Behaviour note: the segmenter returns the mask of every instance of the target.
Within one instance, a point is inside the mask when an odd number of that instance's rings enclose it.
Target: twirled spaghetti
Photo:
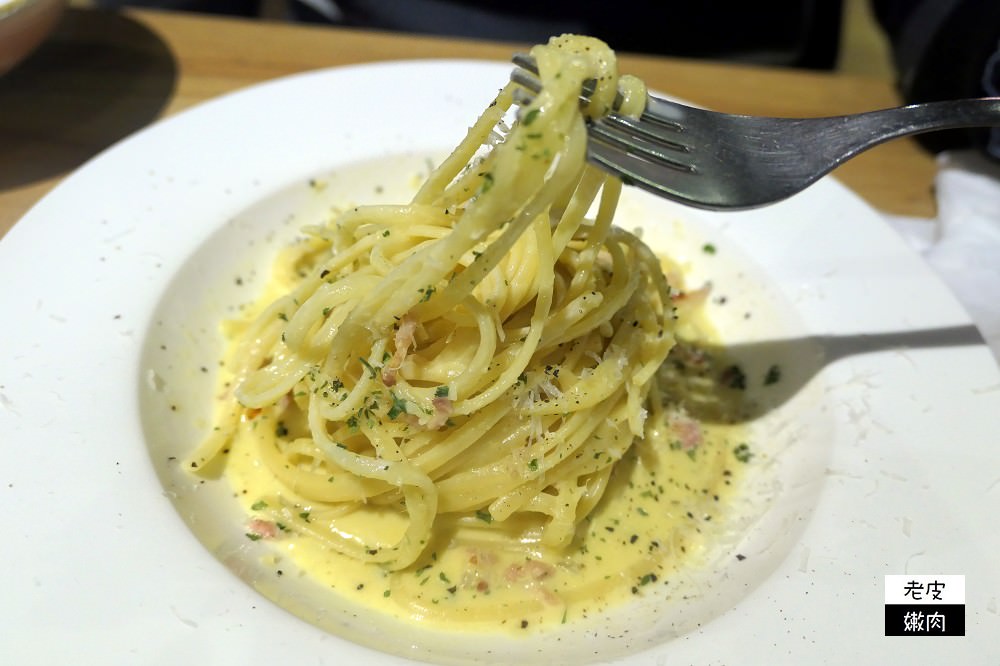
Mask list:
[[[188,463],[199,471],[223,462],[237,440],[252,449],[268,488],[254,496],[251,538],[302,534],[349,559],[391,571],[422,570],[441,542],[488,545],[524,562],[539,561],[539,553],[563,553],[578,541],[635,441],[668,443],[657,372],[674,343],[674,307],[659,260],[638,237],[611,224],[622,183],[585,164],[586,117],[608,113],[620,93],[622,114],[641,111],[646,91],[638,80],[618,76],[613,52],[595,39],[565,36],[533,49],[543,89],[507,129],[501,121],[513,104],[515,84],[506,85],[454,152],[432,173],[409,205],[354,207],[285,252],[272,279],[287,290],[250,321],[238,324],[215,430]],[[590,80],[597,82],[584,109],[578,92]],[[637,574],[650,566],[645,556]]]

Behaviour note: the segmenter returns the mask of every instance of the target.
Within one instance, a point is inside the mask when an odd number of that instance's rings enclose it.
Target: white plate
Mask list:
[[[508,64],[427,60],[345,68],[282,79],[215,100],[142,131],[83,166],[34,208],[0,243],[0,293],[4,316],[0,365],[0,495],[8,522],[0,578],[0,659],[5,663],[115,663],[399,663],[403,660],[342,639],[278,608],[237,576],[245,562],[230,560],[228,569],[210,554],[185,523],[210,517],[179,513],[163,487],[172,483],[165,455],[198,427],[203,401],[148,383],[151,369],[172,389],[212,357],[211,320],[233,294],[232,272],[239,266],[267,269],[267,256],[297,222],[283,216],[308,202],[308,180],[359,162],[438,154],[455,144],[510,73]],[[495,659],[550,663],[623,660],[629,663],[940,663],[996,663],[1000,630],[1000,528],[1000,471],[994,446],[1000,410],[1000,373],[964,312],[944,287],[871,209],[831,179],[786,202],[754,212],[716,215],[683,209],[630,190],[619,218],[628,226],[642,224],[654,246],[689,260],[692,275],[713,279],[727,303],[712,307],[720,326],[756,372],[774,359],[786,371],[756,432],[766,460],[751,502],[767,509],[730,548],[746,558],[720,563],[686,624],[652,619],[628,633],[611,624],[573,628],[560,641],[485,641]],[[904,573],[966,575],[967,635],[963,638],[888,638],[883,635],[883,575]],[[390,635],[357,638],[415,657],[458,661],[476,653],[478,641],[426,639],[418,631],[395,645]],[[169,403],[192,413],[181,426]],[[714,256],[699,251],[706,239],[720,248]]]

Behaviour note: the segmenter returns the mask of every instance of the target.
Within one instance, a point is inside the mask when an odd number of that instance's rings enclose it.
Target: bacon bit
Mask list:
[[[453,403],[449,398],[443,397],[436,397],[431,401],[435,411],[427,423],[425,427],[431,430],[437,430],[444,426],[453,411]]]
[[[416,346],[415,333],[418,323],[416,319],[407,314],[400,319],[399,326],[394,336],[395,351],[393,355],[383,367],[382,372],[382,381],[388,387],[395,386],[397,379],[397,372],[405,360],[410,348]]]
[[[711,292],[712,283],[707,283],[697,289],[685,292],[681,292],[674,294],[673,299],[676,302],[682,302],[693,304],[699,304],[706,301]]]
[[[276,523],[261,519],[255,518],[248,522],[247,528],[250,533],[258,535],[264,539],[272,539],[276,537],[278,533],[278,529]]]
[[[505,579],[509,582],[518,582],[526,577],[530,579],[528,582],[538,582],[543,580],[551,575],[555,572],[555,568],[551,565],[535,560],[528,559],[524,564],[513,564],[508,567],[505,573]]]
[[[677,436],[681,446],[682,450],[689,451],[693,450],[701,444],[703,439],[701,424],[697,421],[684,413],[678,412],[670,416],[669,421],[670,427]]]
[[[555,573],[555,569],[552,565],[536,560],[528,560],[526,564],[529,574],[536,581],[546,578]]]
[[[485,592],[489,590],[494,567],[497,561],[497,554],[476,548],[469,548],[466,567],[460,585],[466,589],[473,589],[479,592]]]

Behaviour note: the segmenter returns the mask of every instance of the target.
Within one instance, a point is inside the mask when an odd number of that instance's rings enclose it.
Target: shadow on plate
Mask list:
[[[0,191],[41,180],[70,171],[106,148],[156,119],[172,95],[177,77],[177,65],[169,49],[157,35],[131,18],[114,13],[90,10],[68,10],[50,38],[32,55],[0,80]]]
[[[978,345],[985,343],[978,329],[973,324],[911,331],[835,336],[818,336],[730,345],[716,345],[680,340],[662,369],[668,400],[681,405],[696,419],[707,422],[737,422],[754,420],[779,407],[795,395],[824,367],[843,358],[876,352]]]

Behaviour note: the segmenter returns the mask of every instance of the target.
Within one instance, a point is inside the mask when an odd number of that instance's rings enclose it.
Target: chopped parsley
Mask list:
[[[482,175],[483,179],[483,183],[481,189],[482,193],[488,192],[492,187],[494,183],[494,177],[491,172],[487,172]]]
[[[749,462],[753,455],[749,445],[745,443],[741,443],[734,448],[733,453],[736,458],[739,462],[745,463]]]
[[[477,510],[475,513],[476,518],[485,522],[489,524],[493,522],[493,518],[488,510]]]
[[[391,419],[394,419],[401,414],[406,413],[406,401],[398,397],[394,392],[390,392],[392,403],[386,415]]]
[[[430,285],[426,285],[428,286],[418,289],[418,292],[422,293],[423,295],[420,302],[424,302],[428,301],[435,292],[436,288]]]
[[[369,373],[370,378],[375,378],[377,375],[376,369],[371,365],[367,359],[363,357],[359,357],[359,360]]]
[[[263,500],[257,500],[251,507],[252,510],[257,511],[267,508],[268,504]]]
[[[436,388],[434,393],[435,397],[441,398],[445,398],[449,396],[450,390],[447,385],[441,385]]]

